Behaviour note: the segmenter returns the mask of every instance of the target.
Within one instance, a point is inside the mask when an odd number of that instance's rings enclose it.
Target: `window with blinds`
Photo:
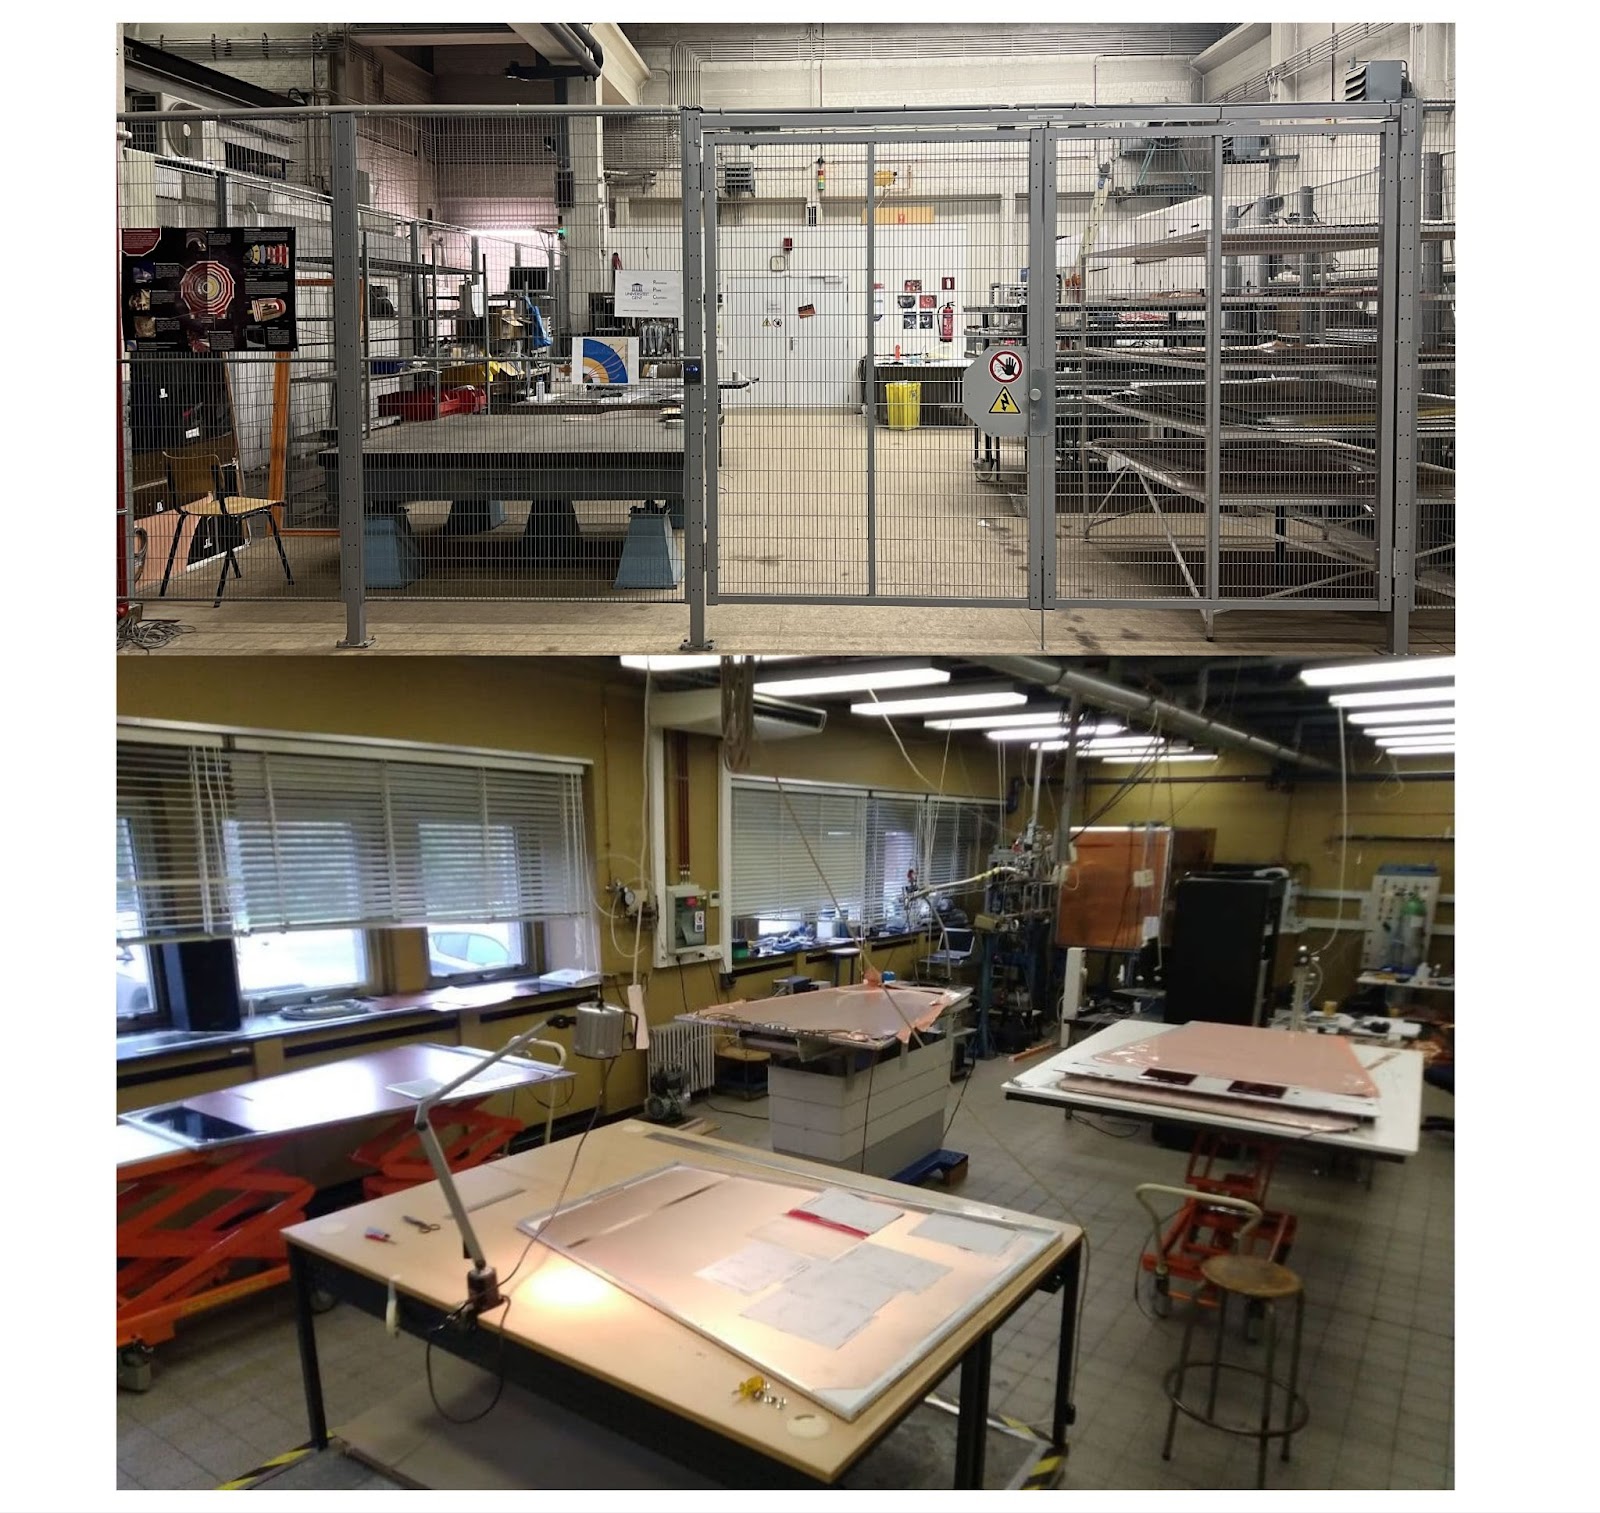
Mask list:
[[[840,788],[819,789],[743,778],[732,787],[732,907],[735,917],[812,922],[839,906],[869,926],[903,918],[902,901],[909,871],[915,869],[922,886],[951,882],[976,874],[1000,832],[999,808],[993,803]]]
[[[860,916],[866,891],[863,845],[865,794],[784,785],[738,783],[733,788],[733,900],[738,916],[807,921],[842,908],[852,919]]]
[[[588,913],[590,873],[583,819],[581,765],[408,749],[404,757],[370,746],[237,735],[211,736],[122,727],[118,745],[118,936],[125,940],[236,936],[265,931],[571,917]]]

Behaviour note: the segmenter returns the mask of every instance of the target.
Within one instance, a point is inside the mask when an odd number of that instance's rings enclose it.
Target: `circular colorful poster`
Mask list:
[[[180,283],[180,296],[193,315],[219,317],[226,315],[235,295],[235,281],[232,274],[223,264],[212,261],[201,261],[184,270]]]

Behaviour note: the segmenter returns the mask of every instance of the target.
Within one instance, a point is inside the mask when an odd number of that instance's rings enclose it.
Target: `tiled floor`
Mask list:
[[[1419,1156],[1404,1165],[1379,1165],[1370,1191],[1361,1172],[1331,1170],[1309,1150],[1286,1149],[1272,1189],[1277,1204],[1299,1214],[1300,1234],[1289,1262],[1304,1279],[1308,1300],[1302,1380],[1312,1413],[1287,1465],[1269,1462],[1269,1488],[1450,1488],[1453,1484],[1453,1146],[1451,1136],[1425,1132]],[[998,1090],[1012,1066],[1001,1059],[980,1065],[966,1089],[946,1144],[970,1154],[965,1195],[1083,1225],[1091,1246],[1067,1487],[1104,1489],[1227,1488],[1254,1486],[1253,1445],[1181,1421],[1171,1462],[1159,1456],[1166,1415],[1160,1380],[1177,1355],[1184,1313],[1155,1321],[1135,1301],[1136,1262],[1147,1232],[1132,1190],[1141,1181],[1181,1182],[1185,1157],[1155,1145],[1142,1130],[1122,1139],[1046,1108],[1005,1102]],[[177,1339],[157,1352],[155,1386],[148,1394],[119,1393],[118,1486],[170,1489],[212,1487],[305,1440],[291,1310],[282,1291],[182,1325]],[[420,1343],[388,1339],[375,1321],[345,1306],[319,1318],[318,1331],[330,1423],[361,1413],[421,1371]],[[1042,1295],[1027,1303],[997,1334],[990,1403],[995,1411],[1038,1425],[1049,1423],[1059,1298]],[[718,1098],[712,1114],[726,1138],[765,1144],[764,1104]],[[1426,1089],[1424,1111],[1451,1112],[1448,1102]],[[955,1376],[942,1389],[954,1398]]]

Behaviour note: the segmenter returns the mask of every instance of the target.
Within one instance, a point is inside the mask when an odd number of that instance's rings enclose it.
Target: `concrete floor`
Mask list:
[[[744,410],[727,417],[718,479],[719,590],[724,595],[783,594],[783,604],[720,604],[708,610],[708,632],[724,651],[932,652],[1038,650],[1066,653],[1364,653],[1387,648],[1388,617],[1363,611],[1246,610],[1221,613],[1210,644],[1158,519],[1145,509],[1098,525],[1086,540],[1083,501],[1063,496],[1057,516],[1058,590],[1066,597],[1149,601],[1132,608],[1028,611],[1027,524],[1019,509],[1017,474],[989,482],[973,473],[971,431],[944,427],[875,432],[873,547],[868,541],[866,427],[854,412]],[[421,503],[410,510],[427,573],[406,589],[371,593],[368,620],[378,653],[594,654],[676,650],[688,630],[688,606],[673,592],[611,590],[627,503],[585,501],[578,505],[584,545],[572,566],[554,570],[526,545],[527,506],[510,503],[505,524],[470,538],[444,534],[447,506]],[[335,535],[288,537],[295,584],[287,584],[268,542],[252,543],[220,609],[213,609],[215,563],[176,573],[166,598],[157,597],[161,564],[150,563],[138,588],[147,617],[180,620],[192,628],[168,649],[179,654],[304,653],[331,650],[344,633]],[[1259,590],[1318,581],[1330,571],[1325,560],[1298,548],[1276,560],[1259,516],[1228,521],[1222,559],[1223,582]],[[807,597],[868,594],[1014,600],[1022,607],[885,607],[806,604]],[[1412,617],[1415,649],[1442,650],[1454,645],[1454,611],[1431,608]],[[1199,572],[1194,514],[1168,514],[1192,574]]]
[[[1269,1489],[1449,1489],[1454,1482],[1454,1136],[1425,1132],[1419,1155],[1403,1165],[1379,1164],[1370,1190],[1361,1173],[1290,1146],[1281,1157],[1272,1192],[1275,1203],[1299,1215],[1299,1233],[1290,1262],[1304,1280],[1308,1298],[1302,1383],[1311,1411],[1288,1465],[1269,1461]],[[1055,1110],[1005,1101],[998,1089],[1014,1067],[997,1058],[951,1091],[952,1123],[945,1143],[970,1155],[964,1196],[1079,1224],[1090,1243],[1075,1398],[1079,1413],[1064,1474],[1068,1489],[1212,1489],[1253,1487],[1254,1460],[1250,1444],[1182,1421],[1170,1463],[1160,1456],[1166,1413],[1161,1377],[1177,1356],[1185,1309],[1164,1320],[1149,1315],[1149,1283],[1136,1268],[1148,1230],[1132,1191],[1140,1181],[1182,1182],[1186,1157],[1153,1144],[1147,1130],[1120,1122],[1068,1120]],[[212,1487],[306,1441],[291,1309],[284,1290],[188,1321],[156,1355],[153,1391],[118,1394],[118,1486],[172,1489]],[[335,1429],[417,1381],[421,1368],[420,1343],[388,1339],[378,1321],[343,1306],[317,1320],[330,1423]],[[997,1332],[991,1410],[1037,1426],[1048,1424],[1060,1299],[1038,1294]],[[717,1097],[694,1106],[720,1124],[719,1135],[762,1147],[766,1142],[765,1104]],[[1425,1088],[1424,1112],[1452,1112],[1449,1099]],[[382,1486],[363,1472],[347,1472],[342,1485]],[[341,1485],[337,1466],[315,1484]],[[954,1374],[940,1391],[954,1401]]]

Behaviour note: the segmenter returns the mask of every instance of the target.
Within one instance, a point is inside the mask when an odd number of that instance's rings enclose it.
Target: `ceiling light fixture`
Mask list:
[[[1155,760],[1165,762],[1177,762],[1216,761],[1220,755],[1215,752],[1164,752],[1156,754]],[[1123,755],[1104,755],[1095,759],[1108,763],[1132,765],[1147,758]]]
[[[1067,715],[1057,706],[1026,708],[1011,713],[967,716],[924,721],[925,729],[940,731],[983,730],[1022,725],[1068,727]],[[1080,719],[1079,735],[1118,734],[1126,729],[1125,725],[1112,721],[1092,722]]]
[[[878,700],[851,704],[850,711],[854,715],[888,717],[937,713],[943,711],[1013,708],[1026,702],[1026,695],[1013,689],[986,687],[961,689],[934,696]]]
[[[1350,686],[1397,682],[1425,681],[1454,675],[1456,658],[1452,656],[1435,657],[1394,658],[1372,663],[1332,666],[1313,664],[1300,670],[1300,680],[1311,686]]]
[[[833,667],[801,668],[771,676],[762,675],[754,685],[754,692],[794,697],[850,693],[877,689],[919,687],[949,683],[950,670],[925,662],[870,663]]]
[[[1456,696],[1453,685],[1443,685],[1438,687],[1403,690],[1378,689],[1346,693],[1336,693],[1329,696],[1329,701],[1334,707],[1344,709],[1377,708],[1405,708],[1428,705],[1453,704]]]
[[[1357,710],[1349,712],[1344,716],[1347,722],[1358,727],[1395,724],[1436,722],[1456,717],[1454,706],[1439,706],[1435,705],[1409,709],[1403,708],[1392,708],[1377,710]]]
[[[1454,742],[1446,743],[1429,743],[1407,744],[1385,747],[1385,754],[1393,756],[1435,754],[1454,754],[1456,747]]]
[[[1362,733],[1377,740],[1387,737],[1420,740],[1436,736],[1453,736],[1458,732],[1454,722],[1446,724],[1432,724],[1400,725],[1376,727],[1362,727]]]

